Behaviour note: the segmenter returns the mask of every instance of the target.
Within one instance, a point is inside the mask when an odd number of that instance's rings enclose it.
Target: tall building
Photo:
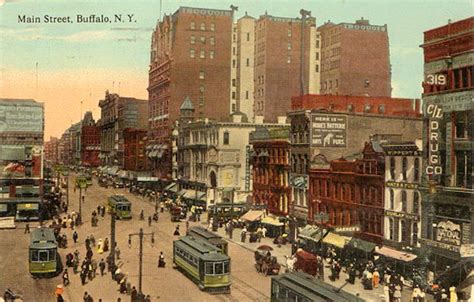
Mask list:
[[[424,32],[424,41],[421,46],[424,52],[424,67],[423,98],[424,108],[423,161],[424,165],[422,189],[422,247],[431,250],[432,269],[437,273],[444,272],[449,265],[453,274],[443,273],[444,276],[451,276],[457,280],[463,272],[453,271],[465,260],[462,248],[474,244],[474,189],[473,182],[474,118],[474,81],[473,72],[474,50],[474,18],[471,17]]]
[[[99,156],[100,152],[100,128],[94,120],[93,117],[92,112],[88,111],[85,114],[81,124],[81,136],[80,140],[81,146],[81,165],[88,167],[98,167],[100,164]]]
[[[36,220],[40,217],[42,193],[43,165],[44,105],[34,100],[28,99],[0,99],[0,217],[13,216],[17,220]]]
[[[58,163],[58,149],[59,139],[51,136],[48,142],[45,142],[44,147],[44,152],[45,162],[50,166],[54,165],[54,164]]]
[[[254,98],[254,116],[263,116],[264,122],[276,122],[278,116],[285,116],[290,109],[292,95],[312,94],[319,93],[319,83],[318,79],[319,67],[316,63],[316,55],[319,51],[318,34],[316,30],[316,19],[311,17],[306,18],[303,26],[302,19],[277,17],[266,14],[261,16],[255,23]],[[304,37],[302,40],[302,32],[304,32]],[[304,76],[301,77],[301,70]]]
[[[336,24],[329,22],[317,28],[321,35],[321,94],[332,94],[360,96],[365,95],[381,97],[391,97],[391,69],[389,55],[389,43],[387,25],[371,25],[368,20],[362,18],[354,23],[342,23]]]
[[[149,94],[149,123],[148,146],[152,148],[159,148],[164,150],[162,157],[151,159],[154,174],[163,179],[171,179],[171,159],[172,155],[171,144],[171,133],[173,125],[179,115],[179,109],[185,97],[189,96],[193,103],[197,117],[207,117],[222,121],[228,120],[231,107],[231,94],[230,90],[231,80],[231,55],[233,16],[233,10],[223,10],[180,7],[173,15],[165,15],[157,25],[152,35],[148,90]]]

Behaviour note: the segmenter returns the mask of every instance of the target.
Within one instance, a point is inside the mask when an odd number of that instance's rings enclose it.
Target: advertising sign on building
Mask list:
[[[456,245],[460,245],[461,243],[461,226],[452,222],[448,220],[446,221],[442,221],[437,224],[436,237],[437,241]]]
[[[5,132],[43,132],[43,106],[31,106],[12,103],[13,104],[5,103],[0,103],[0,133]]]
[[[429,175],[442,175],[442,170],[440,150],[440,126],[441,120],[443,116],[443,110],[439,105],[430,103],[426,107],[425,116],[429,121],[429,128],[428,126],[429,136],[428,140],[429,142],[429,150],[428,148],[429,155],[428,160],[428,164],[426,168],[426,173]]]
[[[307,189],[308,187],[308,175],[290,175],[290,183],[292,187],[298,188],[302,188]]]
[[[40,178],[42,169],[42,151],[41,146],[8,145],[0,146],[0,177],[5,178],[23,178],[27,177]]]
[[[346,140],[347,118],[346,116],[326,114],[315,114],[311,116],[311,145],[314,147],[346,147]]]

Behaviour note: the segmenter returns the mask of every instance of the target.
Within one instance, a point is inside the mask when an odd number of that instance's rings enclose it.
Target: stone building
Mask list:
[[[384,230],[384,240],[386,244],[399,249],[405,249],[408,247],[414,247],[416,248],[420,246],[419,239],[421,235],[421,196],[419,189],[421,181],[422,167],[422,160],[421,139],[414,142],[395,143],[387,142],[382,145],[385,156],[385,207]]]
[[[474,93],[473,63],[474,59],[474,17],[450,23],[424,32],[424,39],[422,47],[424,52],[424,62],[423,103],[424,123],[423,144],[427,147],[423,149],[423,162],[424,166],[421,191],[422,195],[422,248],[432,252],[430,259],[435,273],[441,273],[456,280],[464,274],[459,269],[467,254],[462,250],[474,243],[474,191],[473,183]],[[450,270],[444,273],[449,265]]]
[[[254,204],[262,205],[266,205],[268,212],[278,216],[285,217],[289,214],[291,207],[291,188],[289,184],[290,152],[289,127],[273,129],[270,128],[258,127],[255,131],[250,133],[249,141],[253,150],[251,159],[253,180],[252,192]]]
[[[389,52],[389,42],[387,25],[380,26],[370,24],[368,20],[362,18],[354,23],[343,23],[335,24],[330,22],[318,27],[321,37],[321,94],[328,94],[361,96],[365,95],[370,96],[391,97],[391,70]]]

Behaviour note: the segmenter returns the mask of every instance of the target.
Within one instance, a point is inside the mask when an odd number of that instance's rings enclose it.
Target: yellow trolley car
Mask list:
[[[32,230],[29,248],[29,271],[34,276],[53,276],[61,270],[60,264],[61,264],[57,250],[57,242],[52,228],[37,228]]]
[[[197,284],[200,289],[212,293],[230,293],[230,257],[222,253],[218,248],[199,238],[191,236],[185,236],[173,242],[173,265],[181,271]]]
[[[193,226],[195,227],[191,227],[188,231],[188,235],[199,238],[203,239],[209,243],[217,247],[221,252],[222,253],[228,255],[228,242],[225,240],[219,235],[206,229],[203,227],[197,226]]]
[[[125,196],[121,195],[113,195],[108,198],[108,206],[109,212],[110,212],[114,211],[117,219],[130,219],[132,218],[131,209],[131,203]]]

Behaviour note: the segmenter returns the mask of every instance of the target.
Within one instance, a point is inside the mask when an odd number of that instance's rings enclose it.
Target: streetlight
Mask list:
[[[142,228],[141,227],[139,233],[135,233],[129,234],[128,245],[130,249],[131,247],[131,237],[134,236],[138,236],[140,241],[139,250],[139,286],[138,301],[143,301],[144,296],[142,292],[142,274],[143,254],[143,237],[146,235],[151,235],[151,239],[152,247],[154,244],[154,232],[148,233],[144,233]]]

